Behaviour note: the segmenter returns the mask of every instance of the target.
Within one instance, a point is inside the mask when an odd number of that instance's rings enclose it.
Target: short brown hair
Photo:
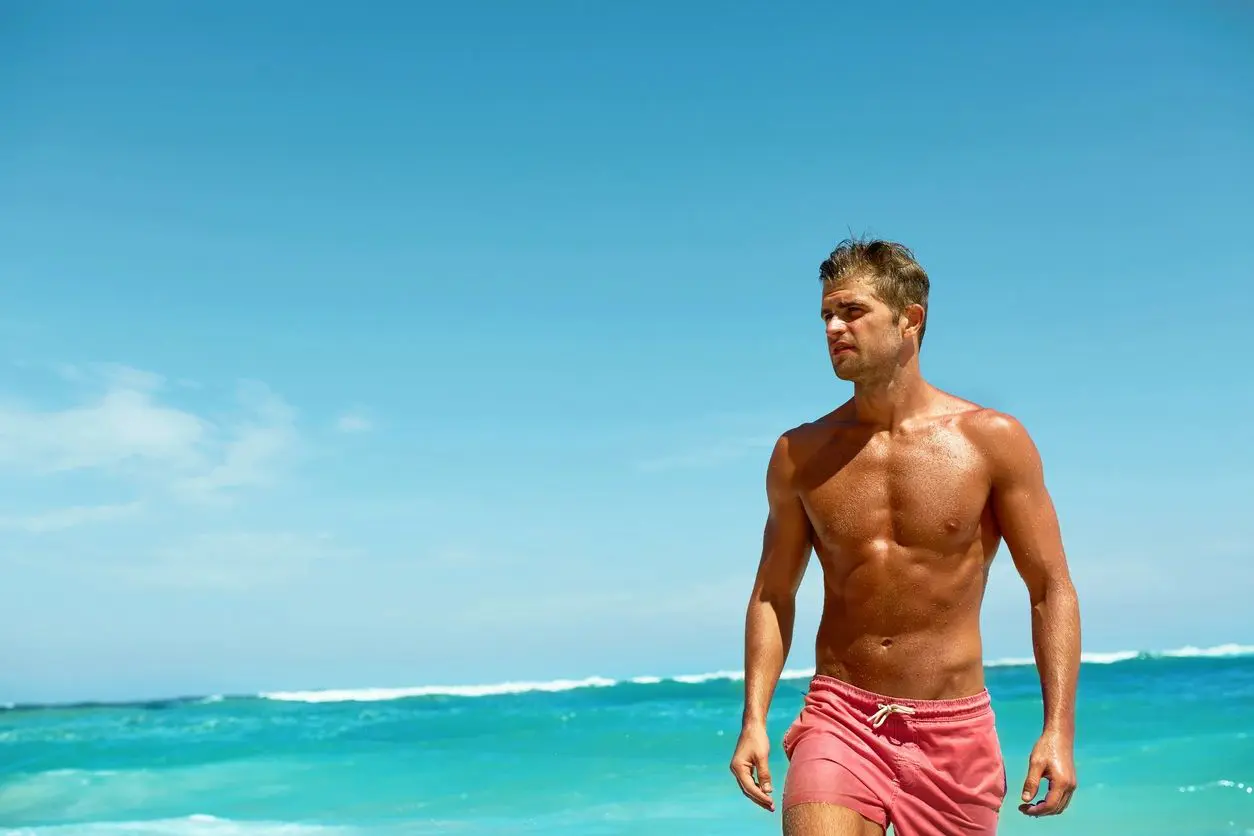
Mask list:
[[[921,347],[927,319],[927,309],[930,284],[927,274],[909,249],[902,244],[883,240],[850,238],[840,243],[820,266],[820,279],[825,284],[836,284],[846,279],[867,276],[877,295],[899,318],[908,305],[917,304],[924,308],[924,319],[919,332],[919,343]]]

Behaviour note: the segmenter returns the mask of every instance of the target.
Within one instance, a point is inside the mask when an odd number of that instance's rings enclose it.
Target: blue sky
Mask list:
[[[765,460],[774,437],[848,397],[824,356],[817,265],[851,229],[911,245],[934,280],[924,371],[937,385],[1019,416],[1042,447],[1081,597],[1089,651],[1254,641],[1247,591],[1254,586],[1250,342],[1254,168],[1254,14],[1243,3],[967,5],[958,13],[923,4],[877,15],[864,4],[449,4],[443,5],[215,4],[201,9],[135,2],[105,8],[27,3],[10,9],[0,30],[0,351],[0,611],[0,700],[50,700],[691,672],[741,666],[742,613],[760,548]],[[1029,653],[1027,598],[1003,552],[985,606],[989,657]],[[816,566],[804,585],[793,666],[807,666],[820,592]]]

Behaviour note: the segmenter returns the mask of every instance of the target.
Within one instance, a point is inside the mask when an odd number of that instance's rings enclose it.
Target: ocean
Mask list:
[[[738,729],[742,683],[734,671],[668,678],[650,677],[488,685],[202,697],[117,705],[11,706],[0,712],[0,832],[33,836],[115,834],[258,836],[265,834],[547,834],[553,836],[708,834],[743,836],[780,833],[780,817],[755,807],[741,795],[727,767]],[[1254,648],[1233,645],[1206,649],[1085,655],[1078,712],[1077,765],[1081,786],[1063,817],[1030,821],[1018,812],[1016,798],[1041,718],[1039,685],[1031,662],[1008,660],[988,665],[988,682],[1008,763],[1011,794],[1002,813],[1000,833],[1117,834],[1192,836],[1254,834]],[[778,740],[799,709],[809,671],[789,672],[779,685],[770,720],[777,787],[786,764]]]

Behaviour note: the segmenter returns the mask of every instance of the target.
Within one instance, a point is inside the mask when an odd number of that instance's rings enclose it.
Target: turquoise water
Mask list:
[[[399,691],[320,692],[259,697],[192,699],[130,705],[22,708],[0,711],[0,829],[9,834],[302,834],[306,833],[449,834],[778,834],[780,817],[759,810],[741,796],[726,766],[736,736],[742,684],[731,675],[713,674],[664,680],[567,682]],[[1083,666],[1077,756],[1081,787],[1066,815],[1047,821],[1027,820],[1009,802],[1002,815],[1002,833],[1254,835],[1254,650],[1224,648],[1169,656],[1102,656]],[[987,670],[1014,794],[1040,723],[1039,685],[1031,665],[1003,664]],[[786,766],[777,742],[799,707],[806,680],[798,674],[781,681],[771,719],[776,777]]]

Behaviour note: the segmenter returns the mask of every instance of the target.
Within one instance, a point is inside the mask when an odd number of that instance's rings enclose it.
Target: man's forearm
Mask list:
[[[790,648],[795,614],[795,603],[791,600],[772,600],[755,594],[749,605],[746,616],[745,651],[745,704],[742,719],[742,725],[764,724],[772,698]]]
[[[1073,585],[1067,581],[1049,584],[1040,599],[1032,603],[1032,632],[1035,657],[1041,681],[1045,730],[1074,736],[1075,698],[1079,671],[1081,648],[1078,599]]]

